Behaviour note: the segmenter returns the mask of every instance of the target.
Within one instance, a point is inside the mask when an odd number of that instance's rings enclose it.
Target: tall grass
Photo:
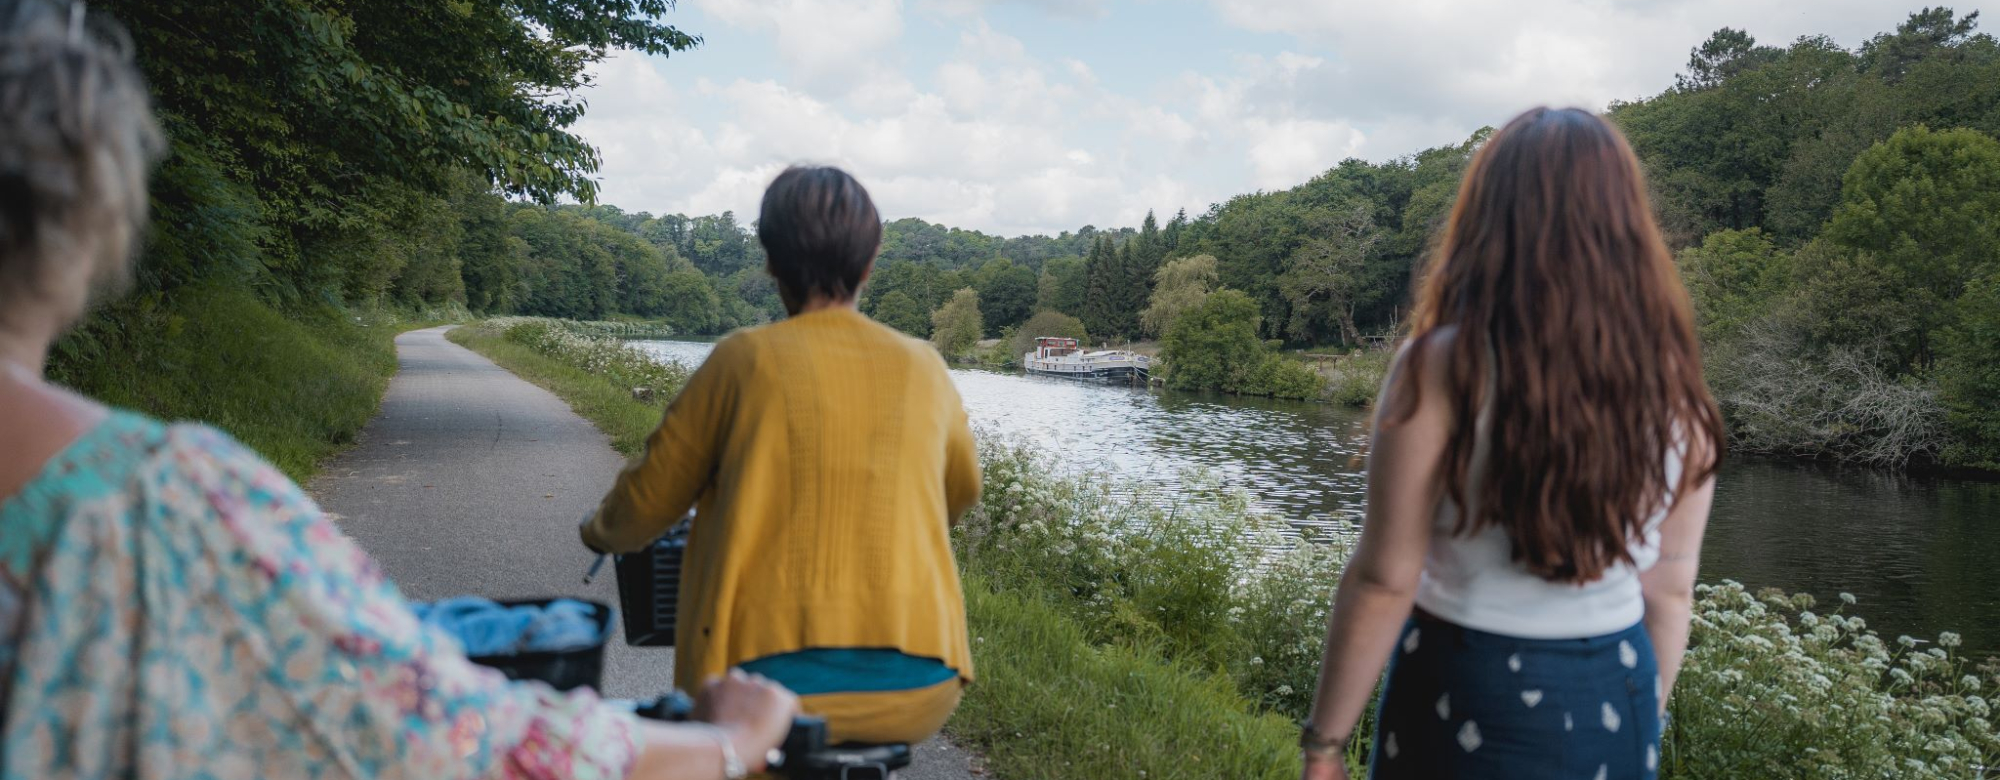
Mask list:
[[[1281,778],[1297,775],[1294,719],[1306,713],[1318,668],[1325,617],[1348,551],[1344,537],[1302,541],[1250,509],[1248,500],[1195,473],[1175,498],[1099,475],[1065,470],[1046,454],[982,433],[980,453],[987,484],[980,503],[954,530],[981,676],[950,729],[985,754],[998,775],[1013,778]],[[1841,608],[1814,614],[1810,597],[1750,593],[1738,583],[1701,586],[1686,666],[1674,699],[1661,771],[1665,778],[1965,778],[2000,763],[1990,695],[2000,684],[2000,666],[1975,667],[1955,653],[1956,636],[1886,642]],[[581,369],[592,350],[555,348],[543,354],[478,329],[463,329],[468,344],[497,356],[514,347],[566,369],[550,387],[576,403],[619,392],[628,381]],[[607,417],[613,437],[643,436],[655,421]],[[1358,768],[1371,737],[1365,720],[1348,757]]]
[[[955,739],[980,751],[996,775],[1013,780],[1072,780],[1076,778],[1139,778],[1147,780],[1295,780],[1299,773],[1295,723],[1248,703],[1228,680],[1164,658],[1155,650],[1094,642],[1084,624],[1067,615],[1057,604],[1030,593],[998,588],[976,573],[966,577],[968,619],[974,636],[978,678],[947,728]]]
[[[57,345],[50,360],[50,379],[100,400],[169,420],[195,420],[218,426],[254,449],[296,480],[304,481],[322,460],[348,444],[374,414],[396,364],[393,339],[397,332],[422,322],[451,317],[455,312],[407,312],[376,308],[345,309],[322,305],[281,313],[243,288],[200,286],[135,297],[104,310]]]
[[[595,329],[565,321],[536,318],[499,318],[453,329],[446,338],[481,353],[511,371],[557,394],[611,438],[614,448],[627,455],[639,454],[647,437],[659,423],[665,404],[684,386],[690,370],[677,364],[659,361]]]
[[[1358,350],[1318,370],[1325,381],[1324,399],[1330,402],[1353,407],[1365,407],[1374,403],[1385,380],[1389,365],[1395,353],[1390,350]]]

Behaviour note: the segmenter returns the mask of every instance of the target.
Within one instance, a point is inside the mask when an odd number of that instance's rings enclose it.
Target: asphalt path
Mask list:
[[[581,579],[593,558],[576,540],[575,522],[601,498],[624,462],[605,436],[555,396],[443,337],[446,327],[406,332],[396,338],[399,366],[376,417],[364,429],[356,446],[329,464],[308,488],[324,509],[374,557],[408,597],[424,601],[468,593],[497,599],[572,597],[617,604],[610,565],[588,586]],[[670,649],[627,647],[620,631],[607,648],[604,694],[624,698],[650,697],[671,688],[673,655]],[[900,775],[907,780],[968,780],[986,776],[971,755],[939,739],[919,746],[916,766]]]

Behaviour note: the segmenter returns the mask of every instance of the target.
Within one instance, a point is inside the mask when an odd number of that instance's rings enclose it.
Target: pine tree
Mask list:
[[[1187,228],[1189,221],[1185,208],[1180,208],[1173,219],[1169,221],[1162,234],[1168,256],[1174,256],[1179,250],[1183,233]]]
[[[1149,298],[1155,276],[1165,260],[1167,248],[1154,213],[1149,210],[1138,235],[1133,241],[1132,258],[1135,268],[1131,271],[1141,277],[1140,285],[1142,293],[1138,308],[1142,309],[1146,305],[1144,301]]]
[[[1117,270],[1110,299],[1111,309],[1110,325],[1113,333],[1120,338],[1130,339],[1138,335],[1138,314],[1147,304],[1152,278],[1141,255],[1142,251],[1137,238],[1120,245],[1115,254],[1114,266]]]
[[[1083,308],[1083,318],[1087,330],[1104,338],[1110,337],[1115,331],[1115,290],[1118,284],[1120,274],[1115,265],[1116,259],[1110,248],[1108,237],[1098,236],[1092,245],[1086,264],[1086,298]]]

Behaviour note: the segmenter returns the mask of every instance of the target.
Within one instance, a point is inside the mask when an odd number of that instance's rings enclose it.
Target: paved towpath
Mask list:
[[[402,333],[396,340],[399,365],[377,417],[362,431],[358,445],[329,464],[308,488],[327,512],[377,560],[410,598],[426,600],[467,593],[499,598],[570,596],[616,604],[615,584],[608,565],[596,581],[586,586],[580,580],[592,557],[576,540],[575,523],[606,491],[623,461],[605,436],[555,396],[443,337],[446,327]],[[620,634],[608,647],[604,681],[607,696],[652,696],[671,687],[672,650],[626,647]],[[906,780],[970,780],[976,776],[967,753],[937,739],[919,747],[919,758]]]

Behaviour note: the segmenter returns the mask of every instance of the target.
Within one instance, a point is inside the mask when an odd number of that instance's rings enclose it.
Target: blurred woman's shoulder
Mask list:
[[[91,538],[117,538],[136,533],[143,536],[177,538],[220,517],[231,533],[255,535],[260,523],[239,521],[281,507],[291,514],[310,511],[311,503],[291,480],[227,434],[206,425],[191,423],[167,423],[135,412],[114,410],[97,426],[49,461],[41,474],[0,508],[10,532],[0,547],[0,559],[23,560],[43,555],[58,536],[81,534]]]

